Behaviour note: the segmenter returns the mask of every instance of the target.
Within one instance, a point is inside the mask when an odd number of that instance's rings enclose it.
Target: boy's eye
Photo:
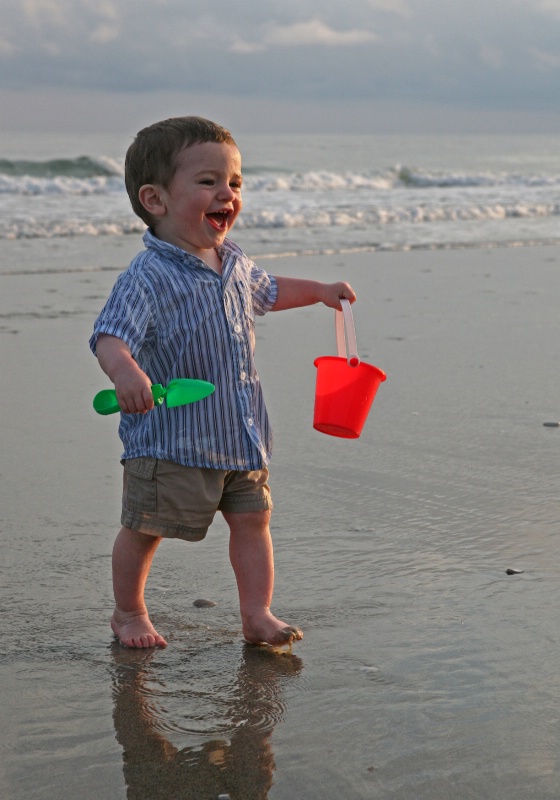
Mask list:
[[[199,180],[200,185],[215,186],[217,182],[212,178],[204,178]],[[238,191],[241,190],[242,181],[237,179],[229,182],[229,186],[233,189]]]

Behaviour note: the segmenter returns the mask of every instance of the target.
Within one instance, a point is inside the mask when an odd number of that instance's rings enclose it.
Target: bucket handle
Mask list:
[[[352,311],[350,302],[346,299],[340,299],[342,311],[335,310],[335,325],[338,356],[342,358],[346,358],[349,365],[355,367],[359,365],[360,361],[358,354],[356,337]]]

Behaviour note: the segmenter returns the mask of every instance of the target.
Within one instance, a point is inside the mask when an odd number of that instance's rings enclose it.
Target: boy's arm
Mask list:
[[[154,407],[150,378],[142,371],[134,359],[129,348],[124,341],[114,336],[106,334],[99,334],[96,345],[96,352],[99,364],[114,384],[119,404],[123,413],[145,413]]]
[[[321,302],[329,307],[341,310],[340,299],[347,299],[352,303],[356,300],[356,296],[350,285],[345,282],[338,282],[330,284],[309,280],[296,278],[275,276],[278,288],[278,297],[271,311],[278,311],[315,304]]]

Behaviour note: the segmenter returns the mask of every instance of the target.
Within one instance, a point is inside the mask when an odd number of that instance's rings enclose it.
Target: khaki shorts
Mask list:
[[[203,540],[217,510],[236,513],[270,510],[272,506],[267,469],[252,471],[232,471],[183,466],[176,463],[147,457],[124,460],[123,499],[121,525],[151,535],[195,541]]]

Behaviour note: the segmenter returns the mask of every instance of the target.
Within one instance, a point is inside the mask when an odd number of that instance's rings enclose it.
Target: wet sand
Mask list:
[[[1,405],[2,630],[0,677],[2,713],[0,796],[5,800],[79,798],[217,798],[435,800],[442,798],[556,798],[560,795],[558,693],[559,522],[560,430],[542,424],[560,420],[559,249],[551,247],[337,255],[261,261],[271,273],[350,280],[360,297],[354,308],[360,356],[387,372],[360,440],[337,440],[312,430],[315,356],[335,353],[333,312],[318,307],[268,315],[257,324],[257,359],[277,438],[271,474],[275,508],[273,523],[277,572],[274,612],[305,630],[291,657],[243,645],[224,522],[217,520],[202,544],[171,542],[159,549],[146,595],[155,623],[171,644],[166,650],[133,653],[113,643],[108,623],[111,610],[110,553],[119,518],[121,481],[116,419],[95,416],[90,399],[107,384],[87,346],[92,323],[118,273],[138,247],[137,239],[96,240],[0,243],[0,348],[4,382]],[[203,596],[217,604],[199,609],[192,603]]]

